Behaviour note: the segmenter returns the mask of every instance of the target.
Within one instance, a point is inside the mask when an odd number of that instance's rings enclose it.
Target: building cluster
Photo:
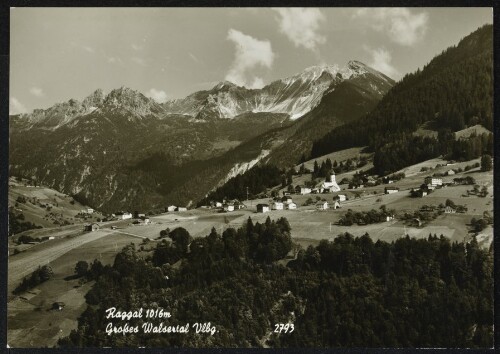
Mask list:
[[[281,198],[277,198],[274,200],[269,204],[264,203],[258,204],[257,203],[256,209],[258,213],[263,213],[268,212],[272,210],[293,210],[297,208],[297,204],[293,202],[292,198],[288,195],[285,195]]]
[[[187,211],[187,208],[185,207],[180,207],[172,205],[170,205],[165,208],[166,213],[167,212],[180,212]]]
[[[311,194],[328,193],[332,193],[340,191],[341,189],[337,183],[336,178],[334,173],[331,173],[325,180],[325,181],[315,187],[310,187],[302,185],[297,185],[295,188],[295,193],[300,195]]]
[[[327,210],[330,209],[335,209],[333,210],[340,208],[340,204],[338,200],[337,200],[332,203],[328,203],[327,201],[320,201],[316,203],[316,210],[321,211]]]
[[[221,212],[233,212],[233,211],[242,209],[246,208],[246,205],[242,202],[236,199],[232,200],[228,200],[224,199],[222,202],[218,201],[214,201],[210,202],[210,208],[219,210]]]
[[[438,189],[446,187],[452,183],[443,182],[443,179],[438,177],[433,176],[429,176],[424,179],[424,183],[418,188],[412,188],[409,194],[413,197],[419,197],[421,198],[426,196],[436,189]]]

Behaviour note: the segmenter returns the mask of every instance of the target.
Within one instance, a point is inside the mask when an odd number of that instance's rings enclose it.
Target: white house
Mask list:
[[[180,211],[178,212],[187,211],[187,208],[185,207],[177,207],[175,211]]]
[[[340,208],[340,204],[339,201],[334,201],[334,203],[332,205],[332,209],[336,209]]]
[[[93,223],[91,224],[85,225],[85,231],[91,231],[91,232],[99,230],[99,225],[97,223]]]
[[[296,189],[296,193],[301,195],[310,194],[312,190],[311,189],[311,188],[303,186],[297,186]]]
[[[337,196],[337,200],[340,202],[346,201],[347,200],[347,196],[344,194],[338,194]]]
[[[328,202],[324,201],[322,201],[317,203],[316,204],[316,209],[319,210],[325,210],[329,209],[329,207]]]
[[[397,187],[385,187],[384,192],[386,194],[391,194],[399,192],[399,188]]]
[[[284,206],[282,202],[276,201],[271,204],[271,209],[274,210],[283,210],[284,208]]]
[[[290,203],[286,203],[286,209],[291,210],[293,210],[297,208],[297,207],[296,203],[292,202],[288,202]]]
[[[445,213],[450,214],[452,213],[456,213],[456,210],[449,206],[446,206],[445,211]]]
[[[257,204],[256,208],[258,213],[262,213],[269,212],[270,210],[270,208],[268,204]]]
[[[436,186],[442,186],[443,182],[441,178],[430,177],[426,177],[424,181],[425,184],[430,184],[435,187]]]
[[[237,200],[234,204],[234,209],[237,210],[245,208],[245,206],[242,202],[238,201]]]
[[[280,200],[284,203],[292,203],[292,198],[289,196],[285,196]]]
[[[322,183],[321,188],[323,188],[323,190],[327,190],[330,192],[336,192],[341,190],[336,181],[336,178],[334,173],[332,172],[329,177],[328,177],[324,180],[326,181]]]
[[[386,216],[386,222],[388,222],[394,220],[394,216],[393,215],[391,216],[387,215],[389,216]]]
[[[455,175],[455,171],[451,169],[445,173],[449,176],[452,175]]]
[[[229,204],[225,203],[223,206],[224,211],[229,212],[230,212],[234,211],[235,207],[234,208],[234,204]]]
[[[121,213],[117,213],[116,216],[119,219],[124,220],[128,219],[132,219],[132,214],[128,212],[119,212]]]
[[[166,208],[167,210],[167,212],[171,212],[175,211],[177,207],[173,205],[171,205]]]

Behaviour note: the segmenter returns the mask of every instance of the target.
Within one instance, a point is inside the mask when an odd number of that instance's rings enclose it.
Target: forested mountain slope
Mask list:
[[[471,158],[480,153],[491,151],[492,145],[492,137],[473,137],[474,153],[464,140],[455,142],[453,132],[478,124],[482,125],[491,131],[493,127],[493,87],[492,83],[493,57],[493,34],[491,25],[485,25],[465,38],[456,46],[449,48],[435,58],[421,70],[407,75],[390,90],[373,111],[358,120],[334,129],[324,137],[313,144],[311,156],[314,157],[345,148],[368,145],[375,153],[375,165],[377,172],[384,173],[392,171],[424,159],[447,153],[454,158]],[[439,139],[414,137],[410,134],[417,130],[423,123],[430,123],[439,133]]]

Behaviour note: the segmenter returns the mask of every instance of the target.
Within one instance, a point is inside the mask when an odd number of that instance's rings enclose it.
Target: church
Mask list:
[[[338,184],[337,184],[335,175],[333,171],[332,171],[322,184],[321,187],[323,191],[324,192],[328,191],[329,192],[337,192],[341,190],[341,189]]]

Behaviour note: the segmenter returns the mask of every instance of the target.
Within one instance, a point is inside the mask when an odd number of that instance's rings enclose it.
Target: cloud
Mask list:
[[[141,66],[142,66],[146,67],[147,65],[145,59],[138,57],[132,57],[131,60],[133,62]]]
[[[90,53],[94,53],[95,51],[92,47],[88,46],[84,46],[86,45],[82,46],[81,46],[84,50]]]
[[[317,51],[318,45],[325,43],[326,38],[318,33],[320,28],[321,23],[325,21],[325,17],[318,8],[274,8],[273,10],[279,14],[278,23],[279,21],[280,32],[287,36],[290,41],[297,47],[303,47],[309,50]]]
[[[27,111],[26,107],[17,99],[15,97],[11,97],[10,99],[9,110],[9,115],[19,114],[22,113],[26,113]]]
[[[391,63],[392,59],[392,55],[386,50],[382,48],[372,49],[365,47],[365,48],[371,55],[371,61],[367,64],[372,68],[381,72],[391,78],[394,78],[400,76],[399,72]]]
[[[165,91],[159,90],[154,89],[156,88],[151,88],[146,94],[146,95],[154,100],[159,103],[163,103],[166,102],[168,96],[167,95]]]
[[[423,38],[427,32],[428,24],[428,14],[425,12],[414,14],[407,8],[381,8],[371,9],[363,8],[356,11],[352,17],[358,18],[365,22],[369,23],[372,28],[380,32],[385,32],[391,40],[401,45],[412,46]]]
[[[75,48],[79,48],[89,53],[95,53],[95,49],[93,47],[85,45],[83,45],[73,41],[71,41],[70,44],[71,47]]]
[[[260,89],[265,86],[263,79],[259,77],[254,77],[253,81],[249,86],[249,88],[254,89]]]
[[[35,87],[31,87],[29,91],[31,94],[37,97],[43,97],[44,95],[43,90],[41,88]]]
[[[231,41],[235,44],[235,57],[230,69],[225,78],[227,80],[239,85],[246,86],[250,86],[248,77],[251,70],[257,67],[271,68],[274,60],[275,55],[272,50],[271,44],[269,40],[260,40],[233,29],[229,29],[227,39]],[[253,85],[256,81],[257,77],[253,77]]]
[[[136,51],[141,51],[143,48],[144,47],[133,43],[131,46],[133,50],[134,49]]]

